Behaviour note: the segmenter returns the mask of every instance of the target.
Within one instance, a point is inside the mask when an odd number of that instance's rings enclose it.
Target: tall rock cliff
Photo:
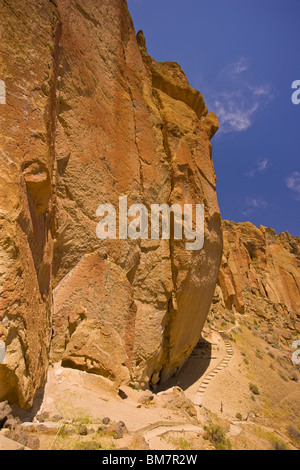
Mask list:
[[[262,226],[258,228],[250,223],[236,223],[223,221],[224,249],[223,257],[214,299],[213,311],[217,315],[231,311],[262,319],[272,324],[276,338],[280,338],[289,342],[291,347],[291,339],[296,335],[295,339],[299,339],[300,325],[300,244],[299,237],[292,237],[288,232],[276,234],[274,230]]]
[[[6,397],[25,406],[31,403],[35,391],[44,385],[47,372],[51,330],[52,295],[51,291],[53,247],[55,232],[55,175],[56,171],[54,141],[56,114],[56,67],[59,24],[57,9],[50,1],[37,2],[7,1],[0,0],[0,76],[6,86],[6,104],[0,104],[0,299],[0,343],[2,351],[0,369],[0,401]]]
[[[217,279],[222,251],[221,220],[216,193],[216,180],[213,166],[211,139],[219,127],[216,116],[208,112],[201,94],[191,88],[181,68],[175,63],[157,63],[148,54],[142,32],[136,36],[125,0],[35,0],[29,3],[19,0],[0,0],[1,48],[0,78],[6,82],[7,104],[0,107],[1,201],[0,341],[5,348],[5,357],[0,366],[0,399],[18,400],[22,406],[31,406],[35,393],[45,383],[51,344],[51,360],[89,372],[103,375],[117,383],[154,384],[173,375],[188,357],[198,341],[209,310]],[[110,240],[100,241],[96,235],[98,205],[108,203],[118,206],[120,196],[128,196],[128,204],[141,203],[150,209],[151,204],[205,204],[205,244],[201,251],[187,251],[183,240]]]

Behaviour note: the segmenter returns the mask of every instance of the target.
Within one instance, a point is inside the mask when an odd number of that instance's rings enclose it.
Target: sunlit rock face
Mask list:
[[[142,32],[136,36],[126,4],[123,0],[60,0],[29,3],[9,0],[1,5],[1,48],[4,53],[0,68],[0,78],[6,82],[7,104],[1,107],[1,166],[1,256],[0,339],[6,344],[5,364],[0,365],[0,399],[18,400],[22,406],[30,406],[36,392],[45,382],[50,351],[52,361],[62,361],[62,365],[102,375],[116,382],[138,384],[145,387],[166,379],[181,367],[197,343],[208,313],[216,284],[222,252],[221,220],[216,193],[216,180],[212,159],[211,139],[219,127],[217,117],[208,111],[201,93],[191,88],[181,68],[175,63],[156,63],[148,54]],[[99,240],[96,234],[98,205],[109,203],[118,206],[120,196],[127,196],[129,206],[138,202],[150,209],[152,204],[205,204],[205,237],[203,250],[191,251],[186,250],[186,240],[140,240]]]
[[[280,335],[285,327],[300,333],[300,242],[298,237],[292,237],[288,232],[276,234],[274,230],[262,226],[258,228],[250,223],[235,223],[224,220],[223,224],[224,244],[224,252],[214,300],[214,310],[219,312],[223,309],[234,310],[242,314],[250,314],[268,320],[274,320],[274,328],[281,328]]]
[[[60,24],[57,9],[50,1],[29,2],[17,1],[0,2],[0,47],[1,51],[0,78],[5,84],[5,99],[0,104],[0,308],[0,340],[4,343],[0,372],[0,400],[7,398],[24,406],[30,406],[35,392],[42,387],[46,379],[51,335],[52,295],[51,291],[52,275],[53,241],[55,236],[55,188],[56,168],[54,147],[56,119],[57,48],[60,32]]]

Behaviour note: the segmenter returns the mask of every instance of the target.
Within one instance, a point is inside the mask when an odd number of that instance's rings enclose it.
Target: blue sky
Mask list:
[[[300,78],[300,0],[128,0],[129,9],[133,18],[136,30],[143,29],[149,53],[158,61],[172,60],[178,62],[186,73],[191,85],[203,94],[209,109],[217,114],[221,123],[220,131],[213,139],[213,155],[218,182],[218,197],[223,218],[238,222],[249,221],[258,226],[262,225],[274,228],[277,232],[288,231],[293,235],[300,236],[300,106],[292,103],[292,83]]]

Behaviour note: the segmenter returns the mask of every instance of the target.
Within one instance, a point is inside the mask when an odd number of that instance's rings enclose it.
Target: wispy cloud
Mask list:
[[[269,167],[270,165],[268,157],[257,162],[256,167],[254,168],[250,171],[245,174],[245,176],[252,178],[258,174],[265,172]]]
[[[220,129],[219,134],[225,134],[235,132],[241,132],[245,131],[251,127],[259,113],[274,97],[274,86],[270,83],[263,83],[253,84],[249,77],[250,66],[248,60],[243,57],[241,59],[223,68],[216,79],[207,96],[212,96],[210,106],[214,112],[218,115],[220,122]]]
[[[296,171],[290,175],[286,180],[286,184],[289,189],[293,191],[296,195],[296,199],[299,200],[300,200],[300,172]]]
[[[247,197],[245,200],[245,210],[241,212],[244,216],[248,216],[259,210],[263,210],[267,209],[269,205],[268,202],[261,198],[257,198]]]
[[[269,84],[263,84],[265,85],[261,85],[254,87],[250,87],[255,97],[256,96],[265,96],[269,97],[273,98],[272,89],[271,85]]]
[[[224,92],[219,95],[217,100],[215,100],[215,109],[220,121],[220,129],[219,133],[241,132],[247,130],[252,124],[254,114],[257,112],[258,106],[255,102],[250,108],[241,93],[233,92]]]
[[[224,68],[221,72],[223,76],[235,77],[235,78],[239,75],[248,70],[249,66],[247,58],[241,57],[238,61],[228,65],[228,66]]]

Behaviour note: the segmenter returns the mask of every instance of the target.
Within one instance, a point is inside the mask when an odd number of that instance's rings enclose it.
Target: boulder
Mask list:
[[[0,422],[4,421],[12,411],[12,410],[7,401],[3,401],[5,402],[0,403]]]
[[[197,412],[195,407],[191,400],[187,398],[183,391],[180,387],[174,387],[166,392],[162,392],[158,394],[158,402],[164,407],[172,410],[181,411],[187,415],[191,418],[197,418]]]

